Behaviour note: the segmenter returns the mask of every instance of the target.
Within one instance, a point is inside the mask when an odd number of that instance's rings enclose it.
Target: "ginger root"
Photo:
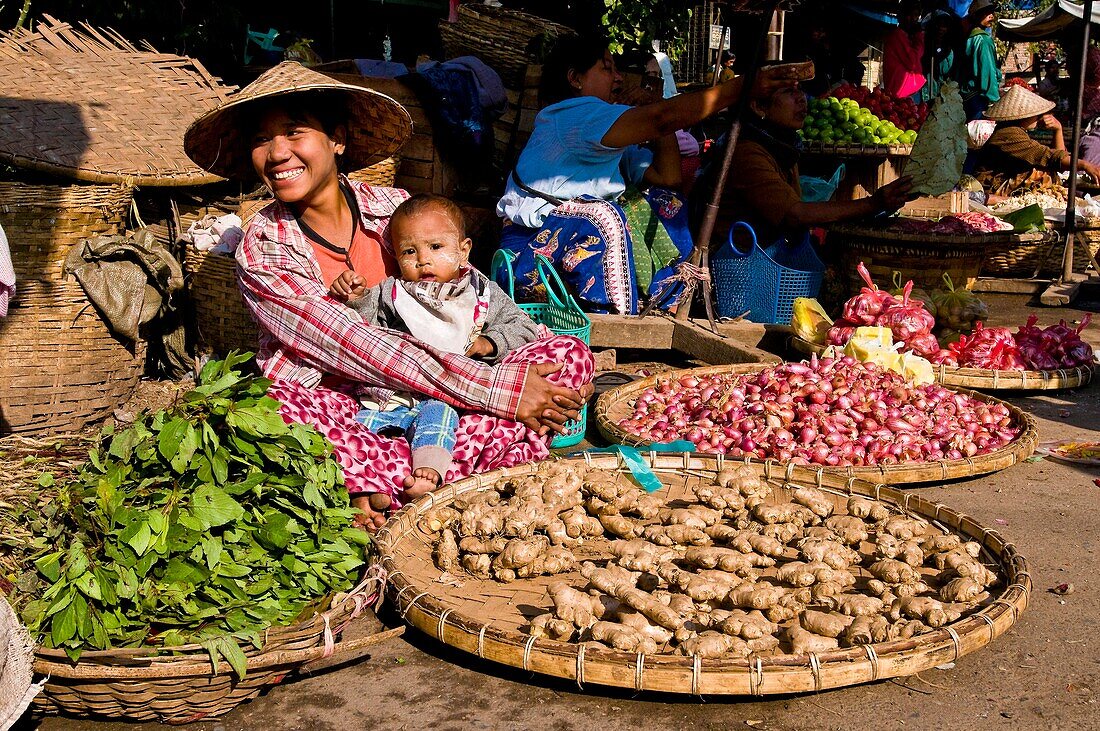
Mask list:
[[[745,506],[745,498],[737,488],[726,488],[715,484],[709,485],[699,485],[695,487],[694,493],[699,502],[713,509],[733,513],[741,511]]]
[[[610,543],[609,550],[618,560],[618,564],[628,570],[633,571],[654,572],[660,564],[673,561],[680,556],[674,549],[658,546],[642,539],[635,539],[627,541],[614,541]]]
[[[805,486],[801,486],[794,490],[792,497],[795,502],[806,507],[820,518],[828,518],[834,511],[834,503],[826,494],[816,488]]]
[[[837,597],[833,604],[836,610],[844,614],[857,617],[878,615],[883,611],[884,603],[880,598],[859,594],[845,594]]]
[[[442,532],[440,538],[435,547],[435,565],[443,572],[449,571],[459,563],[459,548],[453,531],[447,529]]]
[[[461,557],[461,565],[467,572],[480,579],[487,579],[491,578],[491,574],[492,556],[485,554],[466,554]]]
[[[673,563],[665,563],[658,568],[657,575],[668,584],[697,602],[721,602],[740,581],[729,573],[723,572],[714,572],[710,575],[695,574],[678,568]]]
[[[854,618],[847,615],[835,613],[828,613],[812,610],[805,610],[800,614],[799,622],[804,629],[819,635],[832,638],[838,638],[852,623]]]
[[[849,498],[847,505],[847,510],[850,515],[860,519],[875,521],[880,521],[889,518],[891,514],[890,510],[887,505],[879,501],[862,497],[854,496]]]
[[[640,537],[645,529],[645,524],[622,515],[616,514],[601,514],[598,519],[602,527],[606,529],[611,534],[623,539],[630,540]]]
[[[933,628],[941,627],[958,619],[962,614],[931,597],[914,597],[903,597],[896,600],[890,608],[889,617],[896,621],[903,618],[918,619]]]
[[[660,546],[691,545],[704,545],[710,542],[710,537],[700,529],[692,526],[675,524],[676,525],[647,525],[642,532],[642,537],[651,542]]]
[[[850,515],[833,515],[825,520],[824,526],[836,535],[841,542],[847,545],[856,545],[868,539],[869,535],[866,524],[860,519]]]
[[[898,515],[893,515],[878,525],[878,530],[882,533],[886,533],[903,542],[922,537],[931,530],[931,526],[924,520]]]
[[[921,575],[915,568],[904,562],[894,559],[882,559],[870,565],[868,570],[877,578],[888,584],[901,584],[917,582],[921,580]]]
[[[634,628],[622,624],[604,621],[598,621],[590,627],[587,634],[594,641],[601,642],[621,651],[636,653],[652,654],[658,652],[658,643],[645,633]]]
[[[888,638],[889,628],[889,621],[880,614],[855,616],[852,622],[841,636],[845,643],[849,646],[869,644],[883,642]]]
[[[565,620],[557,618],[551,613],[546,613],[537,616],[531,620],[530,626],[528,631],[530,635],[541,638],[545,638],[567,642],[572,640],[576,630],[573,624]]]
[[[970,577],[957,577],[948,582],[939,589],[940,598],[947,602],[972,602],[977,600],[985,594],[985,585]]]
[[[831,540],[805,539],[799,543],[800,552],[807,561],[824,563],[834,569],[846,569],[852,565],[859,564],[861,560],[860,554],[837,541]]]
[[[733,607],[748,609],[757,609],[764,610],[769,609],[777,605],[786,592],[784,588],[764,583],[743,585],[730,592],[726,598],[726,603]]]
[[[683,621],[679,614],[612,570],[601,568],[590,562],[586,562],[581,565],[581,573],[596,589],[617,599],[624,604],[639,612],[658,625],[674,631],[682,627]]]
[[[752,509],[753,516],[762,523],[767,524],[789,523],[796,524],[799,528],[818,522],[818,516],[806,507],[793,502],[777,505],[759,504]]]
[[[812,653],[821,653],[840,648],[836,638],[827,637],[808,631],[796,623],[786,628],[786,638],[792,654],[799,655],[806,655]]]
[[[426,512],[422,518],[418,521],[418,527],[423,533],[432,534],[437,533],[451,526],[459,519],[460,515],[458,511],[449,506],[440,506],[432,509]]]
[[[803,534],[803,526],[794,523],[785,522],[766,525],[759,531],[766,537],[771,538],[785,545],[795,538]]]
[[[487,539],[483,539],[472,536],[468,536],[461,539],[458,544],[458,549],[465,553],[484,554],[497,554],[503,551],[509,540],[502,536]]]
[[[683,560],[686,564],[706,569],[716,569],[744,576],[756,576],[755,568],[769,566],[774,564],[774,559],[756,554],[748,554],[727,548],[715,547],[690,547],[684,553]]]
[[[705,658],[716,658],[731,654],[737,656],[746,657],[752,653],[747,643],[739,638],[713,631],[706,631],[695,636],[684,640],[677,646],[677,652],[683,655]]]
[[[701,530],[719,523],[723,513],[700,505],[696,505],[689,508],[664,508],[659,514],[660,521],[666,525],[684,525],[694,527]]]

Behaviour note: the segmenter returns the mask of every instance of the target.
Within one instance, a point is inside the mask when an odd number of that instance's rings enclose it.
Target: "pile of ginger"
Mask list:
[[[535,473],[509,480],[494,490],[462,493],[450,505],[429,510],[420,520],[420,530],[436,537],[434,555],[438,569],[503,582],[569,573],[574,580],[551,579],[547,591],[553,609],[530,620],[530,635],[568,642],[593,642],[631,653],[674,653],[707,658],[787,653],[799,655],[911,637],[949,624],[988,600],[998,577],[981,559],[981,547],[870,498],[850,497],[842,508],[828,495],[812,487],[792,487],[777,495],[750,465],[727,466],[711,481],[694,487],[695,502],[667,504],[615,473],[565,461],[545,462]],[[581,545],[593,560],[578,563],[573,551]]]

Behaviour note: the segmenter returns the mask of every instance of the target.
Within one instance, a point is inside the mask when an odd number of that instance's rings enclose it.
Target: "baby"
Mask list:
[[[472,241],[466,237],[463,214],[457,205],[443,197],[421,193],[402,203],[391,216],[389,233],[401,278],[387,277],[380,285],[367,289],[362,278],[348,269],[332,283],[330,294],[359,312],[365,322],[409,333],[438,350],[496,362],[515,349],[540,337],[540,329],[498,286],[467,263]],[[459,414],[442,401],[416,398],[409,394],[390,394],[387,390],[374,401],[365,400],[356,419],[378,434],[388,430],[404,432],[412,450],[412,472],[404,481],[404,499],[411,500],[439,487],[451,466]],[[370,503],[378,510],[384,501],[380,495]]]

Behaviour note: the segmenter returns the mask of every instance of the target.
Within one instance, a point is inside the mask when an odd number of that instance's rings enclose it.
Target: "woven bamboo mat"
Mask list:
[[[183,152],[183,132],[190,121],[225,100],[231,89],[209,74],[197,60],[158,52],[147,44],[139,48],[111,30],[82,25],[79,30],[47,15],[33,30],[17,29],[0,35],[0,111],[6,122],[0,126],[0,161],[21,167],[97,183],[126,183],[153,186],[183,186],[213,182],[220,179],[195,166]]]

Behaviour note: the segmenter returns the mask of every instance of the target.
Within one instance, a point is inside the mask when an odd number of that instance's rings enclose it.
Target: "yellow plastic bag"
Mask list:
[[[792,305],[793,311],[791,325],[795,335],[808,342],[823,345],[827,342],[827,334],[833,323],[817,299],[800,297],[795,299]]]

